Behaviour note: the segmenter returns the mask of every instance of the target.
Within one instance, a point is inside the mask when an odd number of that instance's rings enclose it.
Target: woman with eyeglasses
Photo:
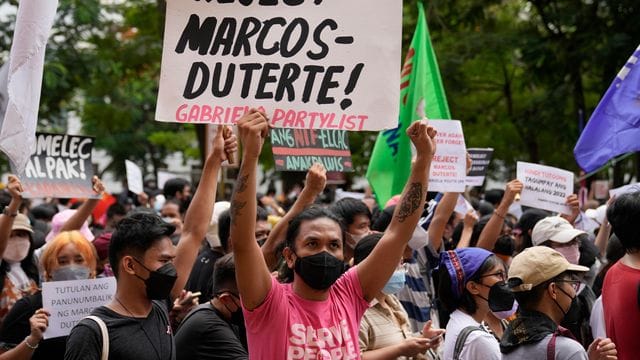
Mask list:
[[[497,360],[501,358],[498,340],[487,328],[483,321],[491,311],[511,310],[513,303],[513,296],[506,288],[506,274],[503,262],[491,252],[478,248],[466,248],[441,253],[438,278],[440,282],[438,286],[440,303],[450,315],[446,330],[444,349],[444,359],[468,359]]]

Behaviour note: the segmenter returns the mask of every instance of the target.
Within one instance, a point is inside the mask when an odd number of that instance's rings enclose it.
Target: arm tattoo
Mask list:
[[[412,183],[409,187],[401,202],[399,210],[397,214],[398,220],[401,224],[403,222],[417,210],[421,205],[423,201],[423,196],[422,187],[420,183]]]
[[[230,211],[231,223],[234,224],[236,223],[236,218],[241,215],[241,210],[246,206],[247,202],[240,202],[235,200],[231,202]]]
[[[249,174],[241,174],[238,179],[237,181],[236,190],[234,190],[238,193],[242,192],[246,190],[249,176]]]

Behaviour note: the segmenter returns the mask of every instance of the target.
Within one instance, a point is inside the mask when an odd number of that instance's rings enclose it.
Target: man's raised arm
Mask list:
[[[249,310],[255,309],[263,302],[271,287],[271,277],[261,250],[255,237],[257,199],[256,201],[256,170],[258,166],[258,160],[264,141],[269,129],[266,115],[253,109],[237,122],[239,135],[243,148],[243,157],[231,202],[230,212],[231,220],[230,238],[235,260],[237,284],[244,307]]]
[[[357,266],[358,275],[362,288],[364,297],[367,301],[373,299],[384,286],[399,263],[404,250],[413,233],[423,209],[426,198],[428,177],[431,161],[436,147],[435,142],[436,130],[422,122],[414,122],[407,130],[407,134],[416,148],[417,155],[412,167],[410,177],[405,187],[399,204],[396,208],[391,222],[387,230],[368,258]]]
[[[204,238],[212,215],[216,196],[218,174],[222,163],[226,158],[226,153],[231,153],[237,149],[237,141],[233,134],[229,135],[227,139],[222,138],[225,130],[224,126],[219,126],[212,144],[212,150],[205,162],[198,187],[186,213],[182,233],[176,251],[176,256],[174,263],[179,277],[171,291],[172,299],[178,298],[189,276],[199,249]]]

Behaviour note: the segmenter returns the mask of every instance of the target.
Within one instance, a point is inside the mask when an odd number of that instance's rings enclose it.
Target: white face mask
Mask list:
[[[577,265],[579,264],[580,255],[579,246],[580,245],[576,244],[575,245],[563,247],[554,248],[554,251],[555,250],[562,254],[568,262],[572,264]]]
[[[17,237],[15,236],[10,238],[8,242],[5,250],[3,255],[3,259],[9,263],[16,263],[20,262],[26,258],[28,254],[30,247],[30,242],[28,237]]]

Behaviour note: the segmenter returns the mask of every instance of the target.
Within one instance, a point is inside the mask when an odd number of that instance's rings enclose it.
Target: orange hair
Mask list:
[[[71,231],[64,231],[55,236],[50,242],[46,244],[43,252],[41,256],[41,264],[46,274],[49,274],[53,266],[57,265],[58,258],[57,257],[63,247],[69,244],[73,244],[82,255],[89,267],[93,276],[95,277],[97,261],[96,251],[92,244],[77,230]]]

